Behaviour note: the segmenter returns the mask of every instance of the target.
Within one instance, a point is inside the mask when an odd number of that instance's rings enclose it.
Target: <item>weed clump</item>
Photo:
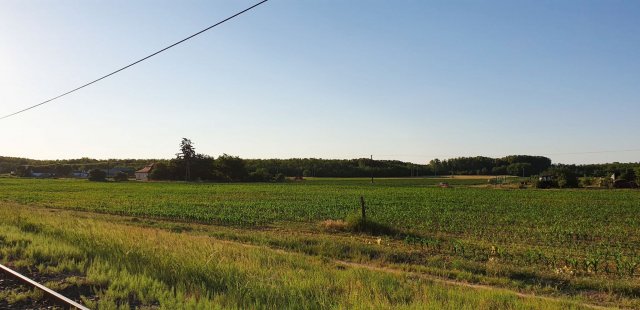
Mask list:
[[[348,225],[344,220],[333,220],[329,219],[331,220],[327,220],[320,222],[320,227],[326,231],[330,231],[334,232],[339,231],[347,231]]]
[[[370,219],[361,217],[357,215],[350,215],[345,219],[346,225],[346,230],[350,231],[355,232],[365,233],[373,235],[397,235],[398,231],[390,226],[374,221]]]
[[[323,220],[319,225],[323,230],[331,232],[351,232],[364,233],[374,235],[399,235],[399,231],[387,225],[376,222],[369,219],[364,219],[356,214],[345,217],[345,220]]]

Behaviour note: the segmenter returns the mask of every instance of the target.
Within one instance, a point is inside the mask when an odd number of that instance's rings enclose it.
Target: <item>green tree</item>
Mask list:
[[[637,176],[635,170],[631,168],[628,168],[621,174],[619,179],[625,180],[628,182],[636,182]]]
[[[124,181],[128,181],[128,177],[127,173],[120,171],[119,172],[118,171],[114,177],[113,176],[114,181],[119,182]]]
[[[57,177],[65,177],[70,176],[73,170],[73,167],[69,165],[56,165],[54,169],[56,178]]]
[[[178,159],[184,160],[185,166],[185,181],[189,181],[191,178],[191,165],[194,157],[196,156],[195,149],[191,140],[186,138],[182,138],[180,145],[180,153],[176,154]]]
[[[153,169],[149,175],[149,178],[153,180],[169,180],[173,179],[173,174],[168,165],[164,163],[156,163],[153,168]]]
[[[571,170],[566,168],[560,168],[556,170],[556,173],[558,182],[558,186],[561,188],[575,188],[579,186],[579,182],[577,174]]]
[[[223,179],[229,181],[240,181],[244,180],[247,176],[247,171],[246,166],[244,160],[236,156],[226,155],[228,154],[223,154],[216,159],[214,163],[215,169]]]
[[[257,170],[249,174],[249,180],[255,182],[270,182],[274,180],[274,176],[268,172],[268,170],[264,168],[258,168]]]
[[[18,166],[16,170],[16,175],[20,177],[30,177],[32,174],[32,170],[30,166],[24,165],[22,166]]]
[[[531,167],[532,167],[530,163],[515,163],[510,165],[506,167],[508,174],[518,176],[529,176],[532,170]]]
[[[434,173],[434,175],[437,175],[438,171],[442,168],[442,164],[440,160],[437,157],[429,162],[429,166],[430,166]]]
[[[106,181],[106,173],[104,170],[100,169],[94,169],[89,172],[88,180],[91,181]]]

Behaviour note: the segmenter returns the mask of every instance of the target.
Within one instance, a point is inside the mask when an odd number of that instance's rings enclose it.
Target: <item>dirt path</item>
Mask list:
[[[469,283],[451,280],[446,279],[426,274],[401,270],[393,268],[376,266],[339,260],[334,260],[335,263],[350,267],[359,268],[375,271],[403,275],[408,275],[428,280],[442,284],[465,287],[474,289],[483,290],[502,291],[510,293],[522,298],[535,298],[549,301],[573,303],[577,305],[593,309],[617,309],[615,308],[605,307],[566,299],[544,296],[520,292],[509,289],[499,287],[495,287],[487,285]]]
[[[369,264],[358,263],[334,259],[330,259],[333,263],[347,267],[354,268],[360,268],[378,272],[384,272],[399,275],[412,276],[431,281],[436,283],[454,286],[463,287],[480,290],[496,291],[500,291],[513,294],[521,298],[533,298],[555,302],[566,302],[587,308],[594,309],[619,309],[615,308],[586,303],[563,298],[544,296],[528,293],[524,293],[506,288],[490,286],[491,285],[475,284],[451,280],[427,274],[402,270],[394,268],[377,266]],[[305,255],[305,254],[293,251],[287,251],[283,249],[232,241],[208,236],[208,238],[216,240],[218,242],[250,248],[264,249],[283,254],[288,254]]]

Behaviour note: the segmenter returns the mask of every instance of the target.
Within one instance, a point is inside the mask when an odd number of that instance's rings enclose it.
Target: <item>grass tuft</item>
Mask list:
[[[347,231],[348,229],[348,223],[343,220],[327,220],[320,222],[320,226],[323,230],[332,232],[341,231]]]
[[[385,224],[380,223],[369,219],[364,219],[357,215],[350,215],[345,219],[346,225],[346,230],[353,232],[365,233],[378,236],[379,235],[398,235],[399,231]]]

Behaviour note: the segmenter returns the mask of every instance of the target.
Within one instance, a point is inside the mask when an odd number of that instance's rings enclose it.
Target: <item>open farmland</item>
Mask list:
[[[97,183],[74,180],[45,180],[0,178],[1,241],[3,262],[19,261],[37,266],[45,272],[69,271],[51,262],[70,256],[68,270],[91,281],[96,262],[106,265],[124,263],[129,277],[148,277],[157,292],[143,298],[139,292],[127,302],[138,305],[169,304],[176,301],[161,294],[166,289],[178,288],[173,297],[231,307],[350,307],[368,302],[356,298],[366,289],[372,305],[420,307],[453,307],[458,297],[451,297],[452,304],[439,303],[420,293],[441,285],[414,279],[422,276],[566,299],[578,308],[581,303],[626,307],[640,307],[640,190],[520,190],[468,187],[487,183],[481,179],[447,179],[453,188],[435,187],[442,179],[386,179],[370,184],[368,179],[318,179],[280,184]],[[471,298],[462,302],[472,307],[495,307],[484,294],[507,294],[506,307],[560,307],[550,301],[524,299],[502,292],[489,292],[459,287],[450,292]],[[359,213],[359,196],[365,197],[368,218],[384,228],[365,233],[351,231],[347,228],[322,225],[328,220],[341,220]],[[102,288],[103,295],[96,297],[106,303],[121,304],[128,288],[109,291],[110,283],[95,281],[91,285]],[[168,259],[156,247],[159,239],[136,237],[156,234],[163,240],[171,240]],[[60,251],[39,248],[49,237],[66,244]],[[211,257],[195,255],[197,247],[224,247],[235,253],[211,249]],[[333,287],[340,297],[336,301],[314,291],[326,286]],[[218,273],[221,284],[209,278],[211,261],[224,270]],[[349,283],[371,276],[372,287],[355,288]],[[249,305],[241,296],[260,293],[266,296]],[[274,269],[272,282],[263,282],[263,268]],[[175,274],[156,274],[175,261]],[[278,294],[299,294],[299,299],[277,299]],[[292,268],[310,268],[298,275],[288,275]],[[236,262],[239,249],[250,249],[240,262]],[[310,277],[309,288],[299,282],[304,277]],[[391,291],[390,296],[382,302],[384,291]],[[280,262],[276,268],[264,262]],[[393,287],[376,286],[377,281]],[[341,280],[327,283],[332,276]],[[196,290],[200,296],[188,295]]]

